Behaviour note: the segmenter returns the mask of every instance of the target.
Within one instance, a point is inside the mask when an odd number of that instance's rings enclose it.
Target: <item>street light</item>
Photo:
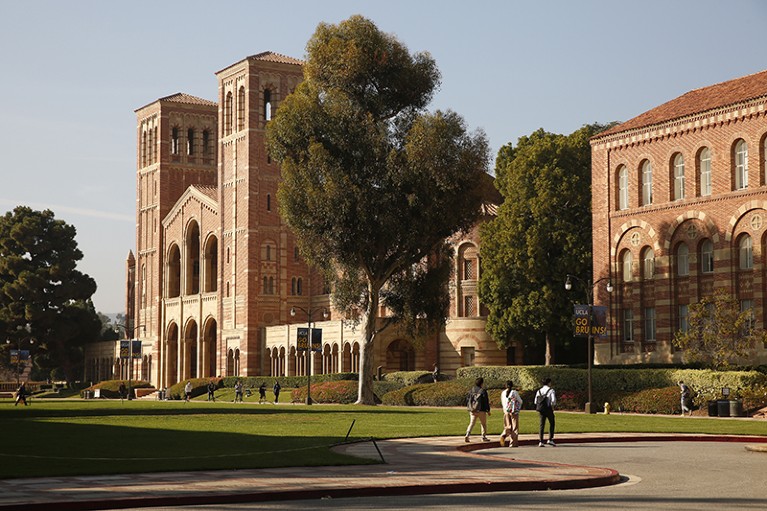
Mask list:
[[[572,288],[571,278],[583,284],[587,296],[588,312],[588,317],[587,324],[588,328],[587,345],[587,367],[588,401],[585,406],[585,413],[595,413],[597,409],[593,406],[592,399],[592,346],[593,342],[592,327],[591,323],[593,310],[593,290],[601,281],[608,280],[605,288],[608,293],[612,293],[613,287],[609,277],[602,277],[593,283],[590,278],[586,282],[575,275],[567,274],[565,285],[565,289],[569,292]]]
[[[126,337],[129,337],[128,341],[129,350],[128,365],[128,399],[132,400],[132,370],[133,348],[133,339],[135,335],[135,331],[139,328],[144,329],[144,325],[138,325],[131,327],[123,324],[115,323],[115,331],[119,334],[118,328],[123,328],[125,332]],[[129,330],[131,332],[130,336],[127,335]]]
[[[305,354],[305,362],[307,378],[307,393],[306,404],[311,405],[310,387],[311,373],[311,369],[310,365],[311,359],[310,354],[312,351],[312,314],[320,309],[318,308],[313,308],[305,309],[299,306],[295,306],[291,308],[290,313],[291,317],[296,317],[296,309],[300,309],[307,314],[308,322],[308,345]],[[329,314],[326,308],[322,308],[323,319],[328,319]]]

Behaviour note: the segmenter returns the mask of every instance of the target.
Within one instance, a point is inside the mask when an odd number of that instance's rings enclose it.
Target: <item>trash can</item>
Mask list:
[[[730,400],[717,400],[717,407],[718,417],[730,417]]]
[[[708,401],[708,416],[711,417],[717,417],[718,415],[718,410],[717,401],[711,400],[713,401]]]
[[[742,402],[741,400],[729,400],[729,411],[730,417],[740,417],[743,415]]]

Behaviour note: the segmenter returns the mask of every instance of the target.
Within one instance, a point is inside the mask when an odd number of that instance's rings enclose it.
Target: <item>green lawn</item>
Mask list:
[[[343,440],[355,420],[349,439],[463,435],[467,422],[467,413],[461,409],[302,405],[258,405],[256,395],[243,404],[219,401],[214,403],[196,400],[190,404],[179,401],[33,400],[30,407],[14,407],[11,400],[0,400],[0,430],[4,440],[0,449],[0,478],[188,470],[252,468],[372,463],[334,453],[327,446]],[[557,432],[659,432],[767,435],[767,422],[712,419],[694,419],[664,416],[592,415],[559,412],[557,416]],[[537,412],[522,412],[521,433],[535,433],[538,423]],[[502,416],[497,413],[489,417],[490,433],[500,434]]]

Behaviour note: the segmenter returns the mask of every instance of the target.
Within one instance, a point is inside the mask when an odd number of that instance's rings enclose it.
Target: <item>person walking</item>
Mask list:
[[[214,381],[215,380],[210,380],[210,381],[207,387],[208,394],[207,396],[207,400],[215,402],[215,391],[217,386],[216,385]]]
[[[266,383],[264,382],[263,381],[259,388],[259,404],[262,404],[266,402]]]
[[[487,418],[490,414],[490,405],[487,390],[483,387],[484,379],[482,377],[475,379],[475,384],[469,392],[467,400],[467,406],[470,416],[470,421],[465,436],[465,442],[470,442],[470,436],[477,419],[479,419],[481,426],[482,441],[486,442],[490,441],[487,437]]]
[[[535,405],[540,417],[539,440],[539,446],[543,447],[546,445],[555,446],[554,438],[555,424],[554,408],[556,404],[556,396],[554,390],[551,386],[551,378],[545,378],[542,383],[542,387],[537,391],[534,400]],[[546,420],[549,422],[549,436],[548,441],[544,445],[544,432]]]
[[[274,404],[278,404],[279,396],[281,388],[281,387],[278,381],[275,381],[273,388],[274,398]]]
[[[185,402],[189,402],[191,398],[192,390],[192,385],[191,381],[187,381],[187,382],[184,389],[185,397]]]
[[[433,376],[433,383],[437,383],[439,379],[439,368],[437,364],[435,363],[433,367],[432,378]]]
[[[127,397],[127,393],[125,383],[121,381],[118,388],[118,392],[120,396],[121,402]]]
[[[238,379],[237,379],[234,386],[235,394],[234,401],[232,402],[243,402],[243,386],[242,382]]]
[[[519,413],[522,407],[523,402],[520,395],[513,387],[513,382],[510,380],[506,382],[506,388],[501,395],[501,403],[504,414],[504,429],[500,437],[500,445],[504,447],[507,436],[510,440],[510,447],[519,447],[518,439],[519,431]]]
[[[27,397],[27,392],[25,382],[21,382],[21,383],[16,392],[15,401],[14,406],[17,406],[20,402],[24,404],[24,407],[28,405],[26,397]]]
[[[681,379],[678,383],[680,388],[681,412],[681,416],[685,416],[685,412],[689,412],[690,417],[692,414],[692,394],[690,389]]]

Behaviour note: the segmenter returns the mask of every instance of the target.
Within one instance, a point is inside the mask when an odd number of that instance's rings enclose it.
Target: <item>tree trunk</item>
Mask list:
[[[554,347],[548,332],[546,332],[545,343],[546,348],[545,357],[545,365],[548,366],[554,364]]]
[[[373,368],[374,342],[377,328],[377,318],[379,303],[379,294],[380,286],[376,286],[372,283],[368,285],[369,293],[369,300],[367,314],[364,331],[364,340],[361,346],[360,359],[360,365],[358,389],[358,398],[355,404],[370,405],[375,405],[375,397],[373,388],[374,366]]]

